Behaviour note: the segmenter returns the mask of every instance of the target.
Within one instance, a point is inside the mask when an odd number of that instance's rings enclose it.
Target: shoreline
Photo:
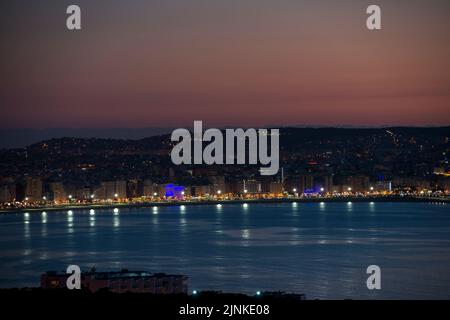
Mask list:
[[[450,203],[450,198],[421,197],[415,196],[383,196],[361,197],[353,197],[338,197],[334,198],[330,197],[306,198],[285,198],[263,199],[244,199],[222,200],[181,201],[162,202],[152,201],[133,203],[123,203],[119,202],[103,204],[84,204],[49,206],[41,206],[22,208],[0,209],[0,215],[4,214],[43,211],[81,210],[98,209],[125,208],[134,208],[159,207],[187,205],[191,206],[206,205],[212,205],[223,204],[221,205],[234,204],[253,203],[258,204],[291,203],[295,202],[302,203],[308,203],[333,202],[337,203],[350,202],[414,202],[445,203]]]

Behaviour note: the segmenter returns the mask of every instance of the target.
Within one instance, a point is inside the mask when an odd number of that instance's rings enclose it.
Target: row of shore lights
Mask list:
[[[68,195],[68,199],[71,200],[73,199],[73,196],[72,195]],[[90,196],[91,199],[94,199],[96,195],[92,194]],[[114,198],[118,198],[119,196],[116,192],[114,195]],[[42,197],[43,200],[47,200],[47,197],[45,196]],[[25,201],[27,201],[30,199],[27,197],[25,197]],[[158,195],[156,194],[158,193],[154,193],[154,196]]]
[[[319,189],[321,190],[319,191],[324,192],[325,189],[323,187]],[[347,190],[349,191],[352,191],[352,188],[350,187],[349,186]],[[293,190],[294,194],[295,192],[296,194],[297,190],[295,187]],[[370,187],[370,190],[373,191],[374,189],[374,187]]]
[[[297,189],[295,188],[294,187],[292,191],[295,193],[297,193]],[[116,192],[113,197],[118,198],[118,194]],[[74,196],[70,195],[68,197],[70,201],[73,197]],[[248,193],[248,190],[246,189],[243,190],[244,193]],[[89,197],[92,199],[94,199],[94,194],[93,194]],[[47,196],[43,196],[43,200],[47,200]],[[324,188],[320,188],[321,193],[322,192],[324,192]],[[221,190],[219,190],[218,189],[217,194],[221,194]],[[352,188],[350,187],[346,190],[351,191],[352,191]],[[30,199],[27,197],[25,197],[25,201],[27,201]],[[370,190],[373,191],[374,189],[374,187],[370,187]],[[153,193],[154,196],[157,196],[157,192]],[[180,193],[183,195],[186,193],[183,191]]]
[[[296,193],[297,193],[297,189],[295,188],[293,188],[293,192]],[[324,188],[323,187],[319,189],[321,190],[319,191],[324,192]],[[350,190],[349,191],[352,189],[350,188],[349,187]]]
[[[119,195],[116,192],[114,195],[114,198],[118,198]],[[68,197],[69,200],[72,200],[74,196],[70,195]],[[94,199],[95,195],[93,194],[89,197],[92,199]],[[43,196],[42,200],[47,200],[47,197],[45,196]],[[28,201],[30,199],[27,197],[25,197],[24,201]],[[153,193],[153,196],[157,197],[157,193],[155,193],[157,192]],[[221,190],[218,190],[217,193],[220,194],[221,194]],[[182,191],[181,194],[184,195],[185,193],[186,192]],[[245,194],[247,191],[248,190],[244,190]]]

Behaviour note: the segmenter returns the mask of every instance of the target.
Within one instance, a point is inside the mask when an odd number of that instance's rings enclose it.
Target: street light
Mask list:
[[[221,194],[221,190],[218,190],[217,193],[220,194]]]
[[[319,189],[321,190],[319,191],[324,192],[324,188],[323,187]]]
[[[373,191],[374,189],[374,187],[370,187],[370,190]]]
[[[248,192],[247,189],[244,189],[244,193],[247,193]]]
[[[297,191],[296,187],[295,189],[294,187],[293,192],[296,193]]]
[[[117,192],[116,194],[115,192],[114,197],[117,198],[118,196]]]
[[[348,191],[351,191],[353,189],[350,187],[349,186]]]
[[[69,195],[68,198],[71,199],[72,199],[72,195]]]

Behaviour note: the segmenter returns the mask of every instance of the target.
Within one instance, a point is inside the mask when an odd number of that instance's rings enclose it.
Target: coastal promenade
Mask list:
[[[151,207],[176,206],[187,205],[191,206],[198,205],[236,204],[265,203],[269,204],[274,203],[294,203],[292,202],[305,203],[336,202],[420,202],[441,203],[445,204],[450,202],[450,197],[410,196],[388,195],[378,195],[376,196],[346,196],[332,197],[328,196],[318,197],[292,197],[262,198],[248,198],[220,199],[171,200],[151,201],[121,201],[90,203],[50,204],[36,205],[32,205],[25,207],[18,207],[4,208],[0,209],[0,214],[26,212],[72,210],[101,209],[116,208]]]

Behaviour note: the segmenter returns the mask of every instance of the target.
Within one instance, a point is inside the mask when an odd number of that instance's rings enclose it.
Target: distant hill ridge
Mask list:
[[[374,135],[393,136],[397,135],[405,138],[422,136],[440,138],[450,137],[450,126],[445,127],[401,127],[379,128],[299,128],[289,127],[280,129],[280,143],[281,147],[285,146],[301,144],[307,141],[312,142],[329,138],[330,140],[343,139],[353,139],[357,137],[361,138]],[[89,138],[77,138],[69,137],[55,138],[32,144],[27,147],[29,151],[38,149],[42,149],[43,144],[54,146],[71,148],[75,147],[104,149],[119,148],[139,149],[158,148],[165,148],[169,147],[170,139],[170,134],[164,134],[155,136],[138,139]]]
[[[35,134],[33,130],[20,130],[15,133],[11,130],[0,130],[0,148],[25,148],[23,147],[33,148],[43,143],[65,143],[69,144],[74,143],[96,144],[99,146],[106,143],[110,145],[114,144],[118,146],[124,143],[129,145],[142,146],[154,145],[155,143],[169,140],[171,129],[159,128],[155,129],[110,129],[110,134],[108,130],[95,129],[85,131],[72,129],[65,135],[63,130],[55,131],[55,137],[47,136],[52,134],[52,131],[41,131],[47,133],[41,138]],[[395,134],[406,135],[414,135],[441,136],[443,137],[450,136],[450,126],[444,126],[440,127],[405,127],[359,128],[321,127],[284,127],[280,128],[281,135],[285,141],[297,138],[302,139],[321,139],[334,136],[347,137],[363,136],[377,134],[383,134],[388,131]],[[283,141],[279,142],[283,145]]]

